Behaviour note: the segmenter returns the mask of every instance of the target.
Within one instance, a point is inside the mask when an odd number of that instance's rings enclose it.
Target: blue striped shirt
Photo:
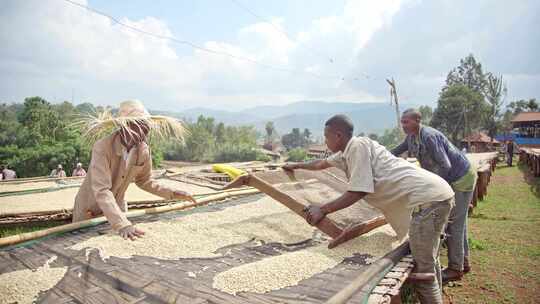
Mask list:
[[[466,174],[470,167],[470,164],[466,156],[449,141],[446,136],[436,129],[426,126],[421,126],[418,135],[408,135],[404,142],[390,152],[397,156],[408,151],[410,156],[415,157],[420,163],[421,167],[440,176],[449,183],[453,183]]]

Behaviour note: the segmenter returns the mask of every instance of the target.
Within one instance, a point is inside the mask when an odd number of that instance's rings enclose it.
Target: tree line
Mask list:
[[[82,115],[93,115],[106,109],[100,106],[96,107],[90,103],[83,103],[76,106],[67,101],[59,104],[53,104],[40,97],[30,97],[25,99],[23,103],[0,104],[0,163],[15,169],[19,177],[45,176],[60,163],[70,173],[78,161],[87,167],[89,163],[91,154],[91,145],[83,141],[80,128],[76,123]],[[201,116],[194,122],[185,121],[187,133],[184,144],[168,141],[158,142],[151,137],[149,139],[154,166],[159,166],[163,159],[189,161],[214,162],[248,161],[257,160],[270,160],[256,147],[257,133],[254,127],[248,126],[227,126],[222,123],[216,123],[213,118]]]
[[[91,147],[82,141],[80,130],[75,123],[80,115],[94,114],[105,109],[101,106],[96,107],[90,103],[83,103],[75,106],[68,101],[58,104],[53,104],[40,97],[28,97],[22,103],[0,104],[0,162],[16,169],[19,177],[46,175],[60,163],[70,172],[78,161],[88,166]],[[507,90],[503,77],[490,72],[485,72],[481,64],[472,54],[460,60],[460,64],[449,72],[434,109],[429,106],[422,106],[418,109],[422,114],[422,123],[437,128],[445,134],[457,145],[462,139],[473,132],[484,131],[491,137],[511,129],[511,120],[516,114],[526,111],[539,111],[539,106],[536,99],[516,100],[505,105]],[[257,138],[263,138],[265,149],[272,150],[279,145],[287,150],[290,160],[298,161],[307,159],[306,149],[314,142],[311,131],[307,129],[293,128],[289,133],[279,136],[273,122],[268,122],[265,127],[266,134],[258,134],[254,126],[228,126],[210,117],[199,116],[196,121],[185,121],[188,133],[183,144],[172,142],[156,142],[151,137],[149,143],[152,149],[153,162],[157,167],[163,159],[170,160],[208,162],[222,162],[264,160],[270,159],[257,148]],[[370,137],[390,149],[394,147],[402,140],[401,133],[398,128],[386,129],[382,134],[365,134],[361,132],[355,135]]]
[[[508,90],[502,75],[498,75],[494,73],[485,71],[480,63],[471,54],[461,60],[459,65],[448,73],[444,85],[441,89],[435,110],[428,106],[422,106],[418,109],[422,114],[422,123],[433,127],[443,132],[454,144],[459,145],[460,141],[472,133],[482,131],[492,138],[498,134],[509,132],[511,128],[511,119],[520,112],[533,111],[539,111],[539,106],[535,98],[512,101],[505,105]],[[390,148],[394,147],[400,140],[398,129],[388,129],[379,138],[382,144]]]

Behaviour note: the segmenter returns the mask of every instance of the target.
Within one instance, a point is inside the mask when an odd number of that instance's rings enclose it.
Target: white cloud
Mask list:
[[[182,47],[168,40],[146,36],[121,26],[106,18],[61,1],[11,1],[2,15],[5,24],[9,24],[0,34],[0,38],[8,47],[1,51],[0,67],[16,76],[3,80],[4,94],[0,98],[18,101],[27,95],[41,95],[51,99],[69,99],[73,90],[82,98],[99,103],[116,103],[118,98],[138,97],[149,102],[151,107],[166,108],[180,102],[186,107],[203,104],[226,105],[236,104],[244,108],[249,103],[286,103],[302,98],[327,98],[347,96],[352,100],[370,95],[359,91],[353,92],[337,79],[317,78],[309,73],[342,75],[346,67],[333,65],[316,56],[305,56],[305,52],[314,54],[319,45],[327,45],[345,30],[348,34],[344,43],[360,46],[396,11],[396,4],[392,1],[373,5],[371,1],[348,1],[343,16],[324,17],[314,23],[310,30],[294,38],[287,36],[283,18],[271,19],[272,24],[261,22],[249,25],[238,30],[238,40],[234,42],[218,41],[207,41],[203,47],[219,52],[223,52],[276,67],[274,69],[225,56],[212,54],[196,49],[187,54],[179,54],[176,49]],[[150,16],[135,20],[120,16],[123,24],[162,36],[174,37],[174,33],[163,20]],[[359,12],[364,20],[358,20],[354,15]],[[374,15],[362,11],[375,9]],[[328,53],[333,53],[336,49],[327,48]],[[12,29],[17,29],[20,34],[14,35]],[[350,50],[345,52],[352,57]]]
[[[70,98],[73,89],[77,100],[114,104],[123,99],[136,97],[146,102],[150,108],[180,110],[185,107],[208,106],[227,108],[243,108],[259,104],[280,104],[305,99],[314,99],[332,101],[386,101],[388,93],[383,77],[401,73],[407,77],[399,79],[403,96],[434,96],[424,90],[437,91],[449,68],[455,66],[465,50],[480,49],[489,51],[494,36],[484,27],[475,32],[460,23],[458,31],[436,24],[438,16],[430,16],[437,29],[417,26],[422,16],[413,16],[411,21],[416,27],[403,32],[407,37],[400,37],[396,32],[402,33],[393,26],[396,19],[405,8],[415,13],[418,6],[438,6],[429,2],[388,0],[372,1],[346,1],[342,13],[319,17],[300,32],[290,32],[283,18],[272,18],[271,23],[257,22],[238,29],[234,41],[207,41],[202,44],[208,49],[259,62],[260,65],[224,56],[209,53],[167,40],[142,35],[112,22],[108,19],[62,1],[8,1],[3,1],[0,17],[4,25],[0,29],[0,101],[21,101],[25,96],[38,95],[58,101]],[[165,21],[154,16],[147,16],[136,20],[117,15],[124,24],[159,35],[174,37],[174,32]],[[456,18],[456,9],[441,12],[447,17]],[[423,39],[415,49],[416,34]],[[505,26],[510,27],[516,24],[505,19]],[[399,26],[408,21],[401,15]],[[538,79],[533,77],[526,81],[529,85]],[[522,13],[527,6],[517,5]],[[530,65],[519,65],[526,69],[532,69]],[[519,69],[515,68],[511,74],[519,74]],[[451,40],[445,39],[445,35],[453,35]],[[271,65],[276,68],[266,68],[261,65]],[[425,14],[439,13],[428,10]],[[517,80],[510,81],[518,87]]]

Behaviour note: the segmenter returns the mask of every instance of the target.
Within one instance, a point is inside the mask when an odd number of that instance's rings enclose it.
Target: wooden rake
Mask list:
[[[387,223],[384,216],[376,216],[374,218],[347,226],[340,225],[328,217],[324,217],[320,222],[315,225],[319,230],[332,238],[328,246],[329,249],[333,248]],[[238,177],[228,184],[224,186],[224,189],[237,188],[237,187],[248,186],[254,187],[282,204],[306,220],[306,214],[304,210],[306,206],[296,200],[285,192],[283,192],[256,176],[251,174],[247,174]],[[292,181],[297,181],[294,172],[283,170]]]

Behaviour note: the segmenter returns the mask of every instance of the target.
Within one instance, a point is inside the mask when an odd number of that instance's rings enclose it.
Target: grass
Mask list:
[[[0,238],[18,234],[40,230],[60,225],[65,223],[60,222],[56,223],[45,223],[36,225],[28,226],[24,226],[4,227],[0,227]]]
[[[531,177],[524,165],[508,167],[504,164],[500,164],[495,172],[488,190],[488,195],[485,200],[479,203],[473,214],[469,218],[469,225],[470,253],[472,272],[466,275],[462,281],[445,286],[445,303],[536,303],[540,297],[540,203],[540,178]],[[444,266],[447,262],[446,250],[442,249],[441,254],[441,261]],[[415,303],[408,291],[408,296],[403,297],[403,303]]]

